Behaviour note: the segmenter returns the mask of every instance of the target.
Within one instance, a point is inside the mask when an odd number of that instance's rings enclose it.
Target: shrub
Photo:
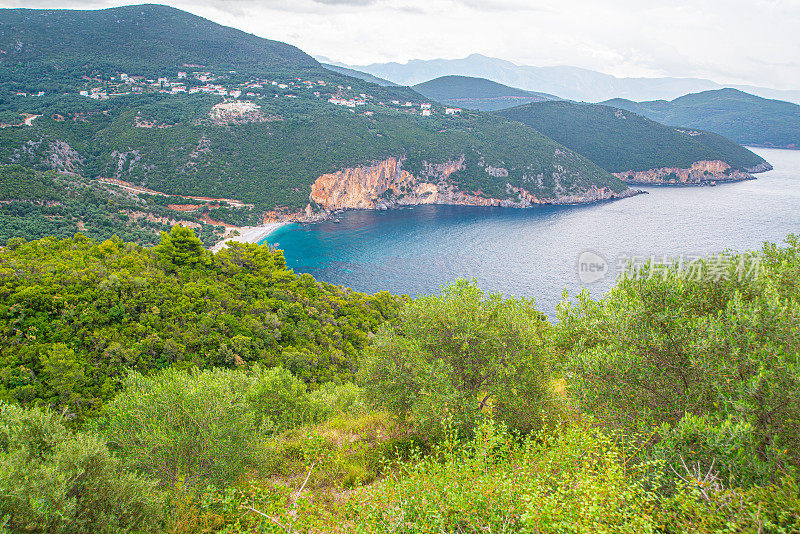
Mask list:
[[[249,469],[263,465],[263,441],[276,431],[318,417],[308,399],[305,385],[284,369],[277,368],[266,370],[256,367],[250,371],[217,369],[201,371],[184,371],[169,369],[151,376],[132,373],[125,381],[123,391],[108,404],[101,424],[110,442],[130,466],[154,476],[172,485],[198,488],[208,483],[233,484]]]
[[[541,431],[521,439],[491,420],[478,425],[471,440],[460,441],[450,432],[434,446],[433,452],[423,459],[403,464],[400,470],[389,475],[382,483],[365,489],[352,504],[356,531],[364,533],[395,532],[406,534],[453,532],[471,533],[494,532],[538,534],[585,533],[632,534],[662,532],[682,534],[733,532],[795,533],[800,525],[800,493],[796,479],[787,476],[779,483],[743,490],[705,484],[703,480],[678,480],[666,494],[661,491],[672,474],[657,464],[636,462],[638,451],[624,451],[620,443],[603,430],[584,424]]]
[[[100,438],[92,434],[72,432],[65,425],[65,418],[47,410],[0,404],[0,508],[6,516],[7,526],[13,531],[40,533],[107,533],[156,531],[157,522],[163,511],[160,497],[154,490],[154,482],[123,470]]]
[[[313,407],[314,411],[327,417],[338,414],[355,414],[366,413],[367,409],[364,400],[364,390],[351,382],[347,382],[343,384],[336,384],[328,382],[310,393],[309,400]]]
[[[451,532],[520,532],[521,516],[525,506],[523,486],[526,478],[519,469],[523,462],[524,448],[516,444],[513,436],[494,423],[483,423],[474,428],[474,439],[463,442],[458,440],[454,428],[447,423],[443,427],[442,438],[427,457],[402,463],[399,470],[388,474],[383,483],[366,489],[358,501],[354,503],[357,531],[366,533],[397,532],[405,534]]]
[[[482,412],[492,412],[497,419],[516,429],[527,431],[537,426],[550,403],[549,362],[542,337],[547,326],[529,299],[505,299],[499,294],[487,295],[471,283],[462,280],[444,289],[441,295],[420,297],[404,308],[395,324],[380,331],[372,348],[368,349],[362,359],[359,379],[369,399],[409,422],[422,434],[435,436],[441,428],[439,422],[444,414],[450,414],[456,426],[465,430],[475,425]]]
[[[715,480],[726,487],[747,486],[767,482],[775,471],[776,466],[761,460],[756,453],[757,437],[749,423],[731,418],[718,422],[708,415],[698,416],[687,414],[677,423],[672,425],[664,424],[657,432],[658,441],[648,452],[651,456],[663,462],[672,473],[684,474],[687,469],[713,475]]]
[[[577,305],[561,304],[556,338],[565,356],[566,370],[571,377],[569,393],[600,420],[611,426],[648,431],[665,424],[676,424],[687,414],[710,416],[715,424],[748,425],[752,430],[757,461],[781,467],[800,466],[800,366],[800,299],[796,280],[800,274],[800,243],[790,236],[787,248],[767,246],[761,254],[727,255],[705,260],[684,271],[676,265],[649,265],[630,276],[625,277],[598,303],[581,294]],[[758,478],[759,473],[739,474]]]

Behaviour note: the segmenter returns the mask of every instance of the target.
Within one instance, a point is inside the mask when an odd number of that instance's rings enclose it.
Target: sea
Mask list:
[[[648,193],[619,200],[572,206],[543,206],[526,209],[431,205],[384,211],[346,211],[327,221],[311,224],[290,224],[269,235],[264,242],[283,250],[289,267],[298,273],[308,273],[320,280],[370,293],[382,291],[415,296],[440,292],[441,288],[459,278],[473,280],[485,291],[535,299],[537,308],[552,317],[563,298],[573,299],[584,288],[596,299],[610,289],[626,266],[651,260],[688,262],[699,257],[724,252],[760,249],[764,242],[782,242],[791,233],[800,234],[800,151],[751,148],[774,166],[772,171],[758,174],[755,180],[711,186],[670,186],[638,187]]]

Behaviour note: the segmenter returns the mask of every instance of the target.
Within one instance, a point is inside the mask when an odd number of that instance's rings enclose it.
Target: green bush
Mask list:
[[[368,408],[364,398],[364,390],[351,382],[347,382],[343,384],[336,384],[329,382],[324,384],[309,394],[309,399],[314,411],[325,418],[339,414],[359,414],[366,413]]]
[[[537,534],[604,533],[608,534],[757,532],[782,533],[797,532],[800,525],[800,494],[796,479],[787,476],[778,483],[744,490],[727,488],[687,475],[666,494],[661,491],[665,482],[674,475],[660,465],[637,462],[639,451],[623,449],[621,442],[604,431],[586,424],[564,425],[536,433],[520,439],[492,421],[485,421],[476,427],[474,438],[466,441],[455,439],[452,432],[445,432],[446,438],[437,443],[429,456],[404,464],[381,483],[367,488],[353,506],[356,533],[394,532],[412,534],[451,532],[471,533],[494,532]]]
[[[745,425],[752,429],[754,453],[759,462],[781,468],[800,465],[800,368],[800,301],[797,281],[800,276],[800,243],[791,236],[785,249],[768,245],[761,254],[726,255],[707,259],[681,271],[677,265],[650,265],[622,280],[598,303],[583,294],[575,307],[566,303],[560,307],[556,341],[564,352],[571,394],[582,407],[610,426],[649,432],[665,424],[675,425],[687,414],[710,417],[713,424]],[[760,477],[759,470],[749,473],[739,473],[736,477]]]
[[[671,425],[665,424],[657,431],[658,441],[648,453],[662,462],[674,473],[684,474],[687,469],[700,472],[713,474],[716,480],[726,487],[747,486],[768,481],[775,471],[776,466],[761,460],[756,453],[757,436],[750,423],[730,417],[723,421],[717,422],[709,415],[697,416],[687,413],[678,423]]]
[[[536,427],[551,403],[550,364],[543,338],[548,326],[529,299],[505,299],[499,294],[487,295],[473,284],[462,280],[444,289],[441,295],[420,297],[405,307],[395,325],[383,329],[362,358],[359,379],[366,391],[368,398],[409,422],[423,435],[434,436],[441,428],[439,421],[448,413],[459,428],[469,429],[478,421],[482,412],[489,412],[512,428],[527,431]]]
[[[263,444],[274,432],[321,417],[308,398],[305,385],[282,368],[265,369],[256,367],[250,371],[217,369],[202,371],[184,371],[171,369],[147,377],[134,372],[125,380],[123,391],[106,406],[101,425],[110,443],[130,467],[152,475],[173,486],[195,488],[210,484],[235,484],[247,471],[264,465]]]
[[[163,512],[161,499],[154,487],[155,483],[132,473],[124,471],[100,438],[90,433],[77,433],[67,428],[65,418],[48,410],[0,404],[0,509],[5,515],[6,526],[16,532],[47,533],[108,533],[157,531],[157,523]]]

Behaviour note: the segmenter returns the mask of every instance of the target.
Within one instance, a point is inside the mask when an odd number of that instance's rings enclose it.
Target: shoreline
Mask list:
[[[260,226],[235,228],[233,230],[239,232],[239,235],[231,236],[226,237],[211,247],[210,250],[214,253],[218,252],[227,246],[228,242],[254,243],[258,243],[283,226],[290,224],[289,220],[280,222],[266,223]]]

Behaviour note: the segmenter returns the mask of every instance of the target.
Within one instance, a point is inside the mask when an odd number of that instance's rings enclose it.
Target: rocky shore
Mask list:
[[[630,197],[643,192],[629,188],[618,193],[607,187],[592,186],[585,191],[560,195],[553,197],[539,197],[526,189],[506,184],[507,198],[493,198],[458,190],[449,179],[450,175],[464,167],[464,160],[451,160],[435,165],[429,165],[419,177],[402,168],[402,161],[393,157],[370,165],[350,168],[321,176],[311,185],[310,202],[306,209],[306,219],[316,220],[322,214],[351,209],[370,209],[383,210],[406,206],[433,204],[477,206],[493,206],[523,208],[548,204],[562,205],[588,203]],[[488,168],[496,174],[505,170]]]
[[[688,168],[666,167],[641,171],[629,171],[614,173],[618,178],[629,184],[644,185],[712,185],[722,182],[734,182],[754,179],[752,174],[771,170],[772,166],[766,162],[744,170],[733,169],[727,162],[716,160],[714,161],[699,161],[694,163]]]

